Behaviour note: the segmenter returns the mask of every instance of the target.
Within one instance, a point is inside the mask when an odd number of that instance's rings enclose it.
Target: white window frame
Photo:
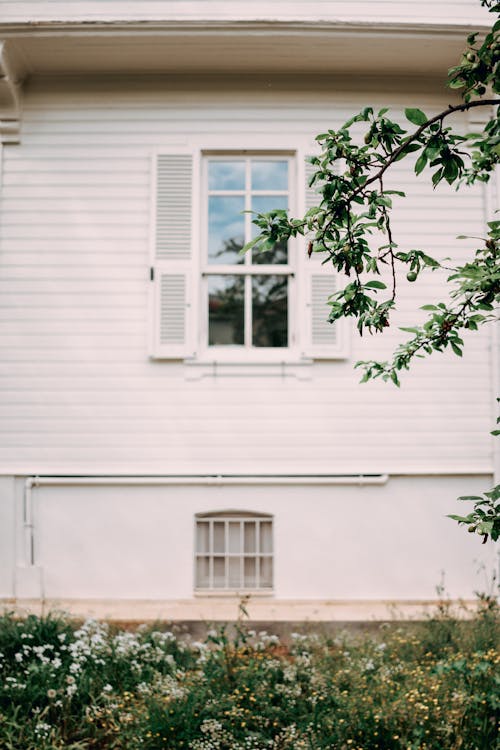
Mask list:
[[[209,196],[208,183],[208,163],[212,160],[244,160],[249,164],[253,160],[288,160],[288,205],[289,215],[295,216],[297,206],[297,152],[289,150],[232,150],[202,151],[201,159],[200,210],[199,291],[198,298],[199,320],[199,360],[208,362],[233,363],[277,363],[298,358],[297,335],[297,317],[298,301],[296,280],[297,262],[297,242],[293,239],[288,240],[288,264],[251,264],[247,261],[242,265],[208,264],[208,200]],[[208,285],[208,276],[241,275],[248,277],[254,275],[282,275],[288,277],[288,292],[287,303],[288,347],[255,347],[248,340],[252,328],[251,313],[251,291],[249,282],[245,282],[245,328],[247,339],[244,345],[209,346]],[[252,221],[252,214],[245,213],[245,235],[249,238]],[[245,189],[246,205],[250,198],[248,179],[249,167],[247,166],[247,177]],[[282,195],[283,191],[262,190],[262,194],[271,194]]]
[[[196,594],[227,593],[233,593],[272,594],[274,590],[274,519],[271,514],[228,510],[222,511],[199,513],[195,514],[194,533],[194,589]],[[244,552],[244,524],[256,524],[255,551]],[[238,551],[229,552],[229,523],[240,523],[240,545]],[[246,559],[255,561],[256,586],[252,587],[245,586],[245,578],[244,563]],[[260,548],[260,528],[263,523],[270,524],[270,552],[263,552]],[[261,560],[265,558],[271,561],[271,580],[270,585],[261,586],[260,571]],[[224,524],[224,551],[215,550],[214,543],[214,523]],[[201,586],[198,576],[198,563],[199,559],[207,559],[209,565],[208,586]],[[223,586],[215,586],[214,559],[224,559],[224,576],[225,582]],[[201,524],[208,525],[209,541],[208,550],[198,548],[198,529]],[[239,586],[230,585],[229,559],[239,559]]]
[[[284,366],[300,368],[286,371],[299,377],[308,377],[304,368],[317,360],[345,360],[350,354],[349,320],[336,321],[336,341],[321,348],[313,344],[311,337],[312,313],[310,278],[312,273],[325,273],[319,258],[307,258],[305,250],[307,240],[299,236],[288,241],[290,275],[288,285],[288,347],[208,346],[208,313],[206,272],[217,275],[216,264],[209,264],[203,255],[207,250],[207,217],[208,195],[206,189],[206,158],[218,157],[224,159],[236,157],[289,159],[289,208],[291,216],[303,216],[307,206],[306,158],[316,149],[307,137],[284,138],[275,134],[264,138],[260,133],[234,138],[226,134],[212,137],[192,137],[183,146],[161,145],[152,152],[151,258],[149,308],[150,327],[149,348],[150,357],[155,360],[179,360],[188,366],[187,377],[196,379],[207,375],[241,373],[285,373]],[[192,159],[191,227],[191,250],[189,259],[182,263],[170,259],[167,263],[156,255],[156,225],[157,197],[156,174],[158,156],[188,154]],[[167,272],[185,275],[185,341],[178,346],[160,343],[160,277]],[[272,273],[282,264],[269,266],[256,265],[255,274],[267,269]],[[325,299],[325,320],[328,311]]]

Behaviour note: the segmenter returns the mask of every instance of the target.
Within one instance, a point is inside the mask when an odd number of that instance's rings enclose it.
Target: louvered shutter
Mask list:
[[[152,261],[153,313],[152,356],[157,358],[180,359],[194,355],[195,327],[192,308],[193,290],[193,176],[194,162],[193,153],[161,153],[155,157],[153,168],[154,208],[152,226]]]
[[[309,161],[310,156],[305,159],[305,167],[304,171],[305,175],[305,199],[304,203],[306,212],[311,208],[319,205],[321,199],[321,195],[317,191],[319,187],[319,183],[315,182],[314,185],[310,186],[310,181],[317,168]]]
[[[326,264],[322,265],[324,255],[313,255],[309,258],[305,258],[302,274],[305,288],[304,292],[306,308],[305,322],[306,320],[304,355],[316,359],[327,359],[340,358],[346,356],[345,326],[343,321],[334,323],[328,323],[329,310],[328,299],[337,289],[337,277],[333,269]],[[315,168],[306,157],[304,170],[305,180],[304,206],[306,211],[320,203],[322,197],[317,191],[319,186],[317,182],[311,187],[309,183]]]

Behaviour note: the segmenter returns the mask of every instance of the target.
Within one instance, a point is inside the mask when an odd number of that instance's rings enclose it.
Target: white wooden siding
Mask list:
[[[400,390],[380,383],[358,386],[360,374],[351,367],[356,360],[384,356],[405,336],[396,327],[413,322],[417,305],[440,298],[440,277],[429,274],[426,292],[417,284],[402,284],[400,312],[384,337],[352,338],[349,361],[273,369],[250,376],[248,368],[198,372],[194,366],[148,360],[148,248],[151,155],[153,150],[184,146],[189,138],[218,138],[221,148],[236,139],[243,145],[260,133],[265,143],[280,145],[284,133],[301,144],[368,103],[403,105],[407,98],[390,92],[380,97],[343,91],[290,92],[290,85],[266,90],[194,90],[136,79],[129,82],[103,80],[86,82],[38,81],[27,89],[21,145],[4,148],[0,296],[0,469],[21,473],[338,473],[365,472],[470,473],[491,471],[492,385],[488,331],[470,336],[463,360],[447,355],[417,363]],[[412,191],[419,202],[408,203],[399,216],[397,238],[446,256],[456,249],[455,234],[481,232],[481,197],[479,189],[457,194],[443,189],[433,193],[420,182]],[[429,95],[417,103],[427,112],[449,102]],[[411,187],[413,180],[402,162],[397,175]]]

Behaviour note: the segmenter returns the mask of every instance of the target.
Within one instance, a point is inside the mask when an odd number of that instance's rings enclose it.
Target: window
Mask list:
[[[197,514],[195,521],[196,546],[195,559],[195,588],[201,591],[210,590],[217,591],[230,590],[234,591],[271,590],[273,586],[273,525],[272,516],[264,514],[229,512]]]
[[[315,359],[335,359],[347,356],[342,323],[328,324],[327,297],[335,291],[335,276],[331,266],[323,265],[320,257],[307,258],[303,238],[278,244],[263,253],[253,249],[242,256],[239,251],[257,232],[250,211],[264,213],[274,209],[288,210],[298,216],[317,201],[315,190],[307,187],[311,169],[303,152],[213,152],[187,148],[154,156],[151,247],[151,356],[158,359],[181,360],[202,364],[224,363],[235,364],[309,362]]]
[[[241,248],[257,235],[258,229],[252,222],[252,212],[262,213],[277,209],[288,210],[290,201],[290,158],[283,156],[229,156],[206,157],[204,180],[205,210],[205,226],[202,270],[203,284],[203,305],[206,317],[206,345],[211,348],[237,347],[240,351],[261,348],[286,348],[290,343],[289,299],[292,270],[287,243],[277,243],[273,249],[262,252],[254,248],[242,255]]]

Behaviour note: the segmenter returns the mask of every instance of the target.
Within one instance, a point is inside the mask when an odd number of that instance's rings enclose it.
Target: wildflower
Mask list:
[[[51,688],[47,690],[47,696],[49,699],[53,699],[57,696],[57,692],[56,690]]]

